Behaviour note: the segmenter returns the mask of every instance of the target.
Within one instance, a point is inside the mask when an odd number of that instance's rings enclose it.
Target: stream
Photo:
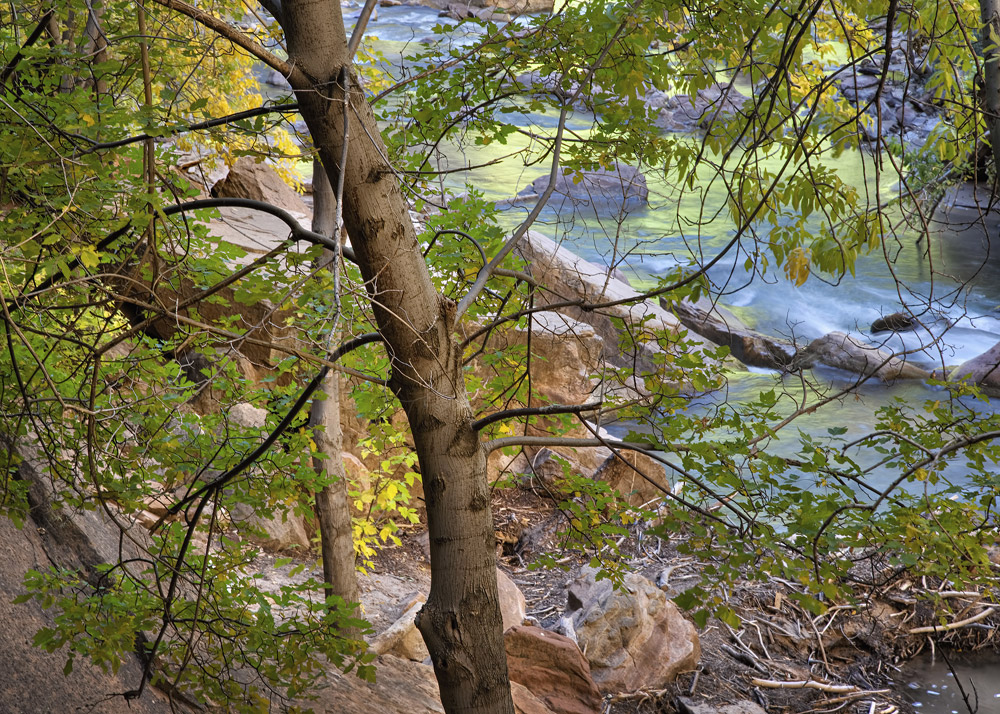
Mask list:
[[[834,330],[895,351],[917,351],[909,357],[928,369],[957,365],[982,353],[1000,341],[1000,258],[988,259],[990,244],[984,231],[943,226],[919,243],[916,231],[902,231],[886,241],[883,251],[858,259],[854,274],[829,282],[814,276],[799,288],[774,271],[756,277],[744,269],[747,253],[738,249],[718,263],[709,274],[725,305],[757,332],[794,339],[800,345]],[[702,196],[692,193],[678,203],[667,177],[648,174],[650,205],[619,217],[582,212],[570,214],[546,208],[533,229],[565,243],[578,254],[596,264],[620,268],[636,288],[651,287],[661,275],[700,250],[703,259],[711,258],[733,235],[726,214],[694,232],[687,218],[696,217],[703,202],[709,215],[725,200],[724,191],[705,189]],[[848,426],[847,439],[871,432],[876,410],[898,396],[913,406],[941,397],[942,389],[911,381],[888,385],[870,381],[856,390],[856,396],[828,406],[795,424],[806,433],[825,436],[829,427]],[[406,5],[379,8],[379,19],[368,27],[390,70],[423,42],[436,40],[434,27],[443,21],[436,10]],[[944,661],[925,657],[909,664],[898,681],[913,682],[908,690],[915,710],[937,714],[960,714],[967,711]],[[491,200],[504,201],[550,170],[547,163],[527,169],[517,160],[470,172],[465,178]],[[995,659],[962,660],[955,655],[959,675],[968,690],[977,688],[980,714],[1000,714],[1000,690]],[[844,153],[837,162],[839,176],[873,198],[892,195],[897,177],[885,175],[875,179],[871,159],[857,151]],[[437,158],[439,169],[451,169],[482,162],[518,148],[516,135],[503,148],[446,146]],[[775,374],[754,370],[734,376],[719,399],[748,400],[774,385]],[[868,328],[876,318],[901,310],[905,302],[925,326],[908,333],[871,335]],[[822,367],[813,376],[835,390],[853,384],[855,376]],[[522,125],[538,132],[555,127],[555,115],[521,114]],[[504,213],[505,227],[514,228],[531,206],[514,206]],[[585,137],[593,116],[577,112],[568,126]],[[472,43],[476,35],[453,34],[446,40],[461,45]],[[351,23],[361,8],[345,5],[345,18]],[[796,379],[784,379],[786,389],[794,394]],[[872,481],[875,488],[892,478],[887,474]],[[985,412],[995,410],[996,401],[976,407]],[[962,481],[961,465],[947,475]]]

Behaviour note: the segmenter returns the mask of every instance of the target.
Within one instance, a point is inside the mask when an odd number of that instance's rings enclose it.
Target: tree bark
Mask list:
[[[980,38],[983,54],[983,83],[980,101],[988,131],[996,175],[1000,177],[1000,46],[1000,0],[980,0],[981,18],[983,25]]]
[[[318,455],[313,458],[314,469],[321,474],[325,473],[332,481],[315,494],[315,510],[321,537],[321,550],[326,596],[340,596],[347,604],[360,602],[353,541],[352,520],[346,473],[342,459],[343,443],[340,419],[339,373],[332,369],[326,377],[318,395],[310,405],[309,424],[313,432]],[[332,186],[320,163],[317,159],[314,163],[313,193],[314,201],[312,228],[314,232],[332,237],[337,237],[336,202]],[[332,251],[325,250],[320,263],[327,268],[335,257]],[[334,325],[331,343],[338,343],[340,330]]]
[[[438,294],[432,284],[401,189],[386,160],[386,151],[370,108],[361,91],[350,92],[350,131],[342,212],[391,362],[390,385],[408,415],[423,478],[430,539],[432,582],[428,599],[417,621],[432,658],[446,712],[513,714],[496,583],[495,547],[485,453],[472,424],[473,416],[464,385],[460,347],[451,331],[455,305]],[[341,69],[350,62],[341,8],[336,0],[285,0],[281,15],[290,62],[309,80],[292,82],[301,110],[331,181],[335,177],[344,140],[344,94],[336,85]]]

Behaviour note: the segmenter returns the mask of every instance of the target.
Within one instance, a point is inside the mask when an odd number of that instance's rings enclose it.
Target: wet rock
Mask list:
[[[822,364],[865,376],[874,376],[885,382],[889,382],[899,379],[926,379],[930,377],[930,372],[894,355],[890,352],[867,344],[842,332],[832,332],[811,342],[807,347],[797,353],[791,366],[796,369],[811,368],[818,364]]]
[[[562,635],[532,626],[517,626],[505,632],[505,641],[510,679],[523,685],[544,703],[555,714],[598,714],[602,708],[602,697],[591,675],[588,662],[574,641]]]
[[[265,202],[298,214],[308,215],[310,211],[300,196],[280,178],[275,170],[266,164],[256,162],[250,157],[242,157],[236,161],[227,176],[212,187],[211,196],[221,198],[226,197],[251,199]]]
[[[693,97],[688,94],[668,95],[662,92],[651,92],[647,97],[647,102],[652,108],[660,110],[654,124],[660,128],[669,131],[684,132],[699,129],[710,129],[713,123],[730,119],[739,113],[749,98],[727,83],[719,83],[707,88],[698,90]]]
[[[586,208],[627,212],[644,207],[648,202],[648,189],[645,176],[639,169],[618,163],[614,168],[578,172],[562,171],[557,176],[554,189],[547,206],[558,211]],[[549,183],[549,176],[545,174],[517,194],[514,202],[536,201],[545,191]]]
[[[984,392],[991,396],[1000,396],[1000,342],[985,352],[965,362],[956,368],[949,376],[949,380],[956,381],[964,380],[978,385],[983,388]]]
[[[729,347],[733,357],[746,365],[786,371],[794,354],[794,347],[790,342],[753,331],[726,309],[706,298],[702,298],[695,303],[684,301],[668,306],[688,328],[717,344]]]
[[[596,582],[594,569],[585,567],[578,580],[585,581],[571,591],[581,605],[573,615],[577,639],[590,664],[593,678],[603,692],[619,692],[661,688],[680,673],[694,668],[700,656],[700,642],[694,626],[682,617],[677,608],[656,585],[644,577],[634,574],[627,575],[623,589],[616,591],[605,581]]]
[[[870,330],[872,334],[889,331],[894,332],[902,332],[912,330],[916,325],[914,318],[906,312],[895,312],[877,319],[872,324]]]

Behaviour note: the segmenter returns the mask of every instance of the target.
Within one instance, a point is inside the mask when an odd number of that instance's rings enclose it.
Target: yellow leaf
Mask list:
[[[82,265],[86,268],[90,269],[95,268],[99,265],[100,259],[99,255],[92,246],[83,246],[78,257]]]

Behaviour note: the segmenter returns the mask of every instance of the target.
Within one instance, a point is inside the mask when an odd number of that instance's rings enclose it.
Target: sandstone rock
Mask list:
[[[230,515],[233,525],[244,532],[250,531],[247,537],[269,551],[279,551],[296,550],[300,552],[308,552],[311,547],[310,534],[304,516],[296,514],[291,508],[287,512],[270,515],[261,515],[247,504],[237,503],[230,508]],[[262,531],[262,535],[251,531]]]
[[[991,396],[1000,396],[1000,342],[985,352],[965,362],[956,368],[949,376],[949,380],[955,381],[966,380],[982,387],[984,392]]]
[[[582,581],[574,592],[582,604],[573,616],[578,641],[590,664],[593,678],[603,692],[629,692],[647,688],[661,688],[680,673],[694,668],[700,656],[700,643],[694,626],[682,617],[675,605],[649,579],[633,574],[626,576],[624,589],[616,592],[607,581],[595,582],[595,569],[585,568],[580,577]]]
[[[378,655],[388,653],[414,661],[424,661],[430,656],[415,623],[416,617],[426,599],[426,595],[418,592],[407,598],[400,606],[401,614],[389,627],[372,640],[369,648]],[[502,619],[504,630],[521,624],[525,616],[526,606],[525,598],[515,583],[502,571],[497,569],[497,578]]]
[[[626,212],[644,207],[648,202],[648,190],[645,176],[638,168],[620,164],[611,169],[600,169],[576,173],[565,171],[558,174],[553,192],[547,206],[557,211],[574,210],[581,207]],[[543,194],[549,184],[549,175],[537,178],[533,183],[517,194],[517,201],[535,200]]]
[[[275,170],[266,164],[256,162],[250,157],[242,157],[235,162],[226,178],[215,184],[211,190],[211,196],[218,197],[246,198],[265,202],[294,213],[309,215],[309,209],[301,197],[279,177]]]
[[[621,451],[619,455],[611,454],[594,474],[593,479],[604,481],[623,496],[631,506],[640,506],[654,500],[661,500],[664,496],[664,489],[670,491],[670,485],[666,480],[664,466],[647,455],[634,451]],[[657,488],[650,480],[662,487]]]
[[[29,519],[21,530],[6,518],[0,517],[0,601],[0,709],[7,714],[37,714],[45,712],[87,711],[96,714],[167,714],[172,711],[187,712],[187,708],[179,704],[175,711],[155,687],[148,687],[140,699],[129,702],[114,694],[134,689],[141,676],[141,664],[136,656],[127,655],[116,673],[105,672],[85,658],[76,657],[70,676],[62,675],[68,654],[65,649],[50,653],[32,645],[34,634],[44,627],[54,627],[55,610],[44,610],[35,600],[14,605],[13,600],[24,593],[23,580],[29,569],[44,571],[54,564],[69,568],[81,567],[100,548],[79,540],[57,542],[62,534],[46,527],[42,536],[39,524]],[[108,522],[102,526],[107,532],[100,539],[118,544],[117,528]],[[49,561],[50,556],[58,558],[54,563]]]
[[[378,635],[370,644],[370,650],[378,655],[389,653],[405,659],[422,662],[428,658],[429,654],[421,635],[415,625],[415,618],[427,597],[421,593],[416,593],[404,603],[402,613],[398,619],[383,632]]]
[[[376,683],[368,683],[352,674],[332,670],[320,684],[317,700],[298,702],[303,708],[308,707],[320,714],[353,714],[357,712],[376,712],[380,714],[441,714],[445,711],[441,704],[438,685],[432,667],[390,655],[382,655],[376,659]],[[550,709],[522,685],[511,683],[516,714],[553,714]]]
[[[497,569],[497,577],[500,605],[504,631],[516,626],[520,626],[526,616],[526,599],[518,587],[505,572]]]
[[[516,626],[506,632],[505,640],[510,678],[526,687],[556,714],[598,714],[602,707],[602,697],[590,674],[590,669],[586,659],[575,642],[564,636],[537,627],[527,626]]]
[[[247,403],[238,403],[229,408],[227,414],[230,419],[235,423],[246,428],[254,428],[263,429],[265,425],[268,414],[266,409],[259,408]]]
[[[678,697],[676,701],[678,710],[682,714],[765,714],[765,710],[755,703],[747,700],[737,702],[720,707],[706,702],[697,702],[693,699],[688,697]]]
[[[695,303],[684,301],[668,306],[686,327],[717,344],[730,347],[732,356],[747,365],[785,371],[794,356],[794,347],[788,341],[761,334],[750,329],[732,313],[705,297]]]
[[[811,342],[807,347],[796,354],[792,364],[795,369],[810,368],[819,363],[865,376],[875,376],[886,383],[899,379],[927,379],[931,375],[928,371],[893,355],[889,352],[867,344],[842,332],[833,332]]]
[[[542,311],[533,315],[528,327],[495,332],[490,337],[486,347],[492,352],[505,353],[525,349],[530,342],[532,363],[532,392],[542,395],[552,403],[569,404],[582,404],[593,400],[594,385],[589,377],[598,371],[604,347],[602,339],[591,325],[554,311]],[[497,376],[477,361],[477,372],[484,380]]]

